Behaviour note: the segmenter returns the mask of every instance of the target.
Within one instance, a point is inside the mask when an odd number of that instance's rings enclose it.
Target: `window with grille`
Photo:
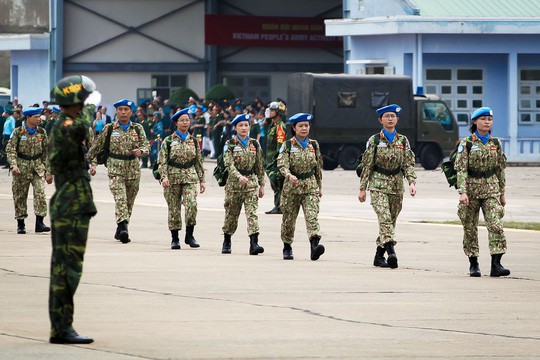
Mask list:
[[[483,106],[484,102],[484,95],[483,70],[475,68],[426,68],[425,73],[424,84],[425,92],[439,95],[445,100],[455,116],[457,121],[460,126],[467,126],[469,121],[470,115],[475,109]]]
[[[520,69],[520,78],[518,102],[518,118],[519,124],[540,124],[540,69]]]

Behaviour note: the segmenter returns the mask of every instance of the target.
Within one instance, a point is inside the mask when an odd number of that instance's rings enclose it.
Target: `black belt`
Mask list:
[[[172,161],[168,161],[167,165],[177,168],[182,169],[186,169],[191,167],[195,165],[195,159],[193,159],[185,163],[179,163]]]
[[[315,175],[315,171],[314,169],[309,172],[305,173],[296,173],[292,171],[291,170],[291,174],[297,178],[297,179],[302,180],[307,179]]]
[[[118,154],[114,153],[110,153],[109,156],[110,158],[122,160],[132,160],[136,159],[135,155],[132,154],[128,155]]]
[[[17,157],[18,157],[25,160],[36,160],[42,157],[42,153],[32,156],[28,155],[18,152],[17,153]]]
[[[470,176],[474,178],[488,178],[496,174],[496,169],[494,168],[491,169],[484,172],[478,171],[477,171],[469,169],[468,172],[468,176]]]
[[[379,167],[380,166],[375,165],[373,169],[375,171],[380,173],[384,175],[391,176],[399,174],[401,172],[401,168],[399,167],[395,169],[392,169],[392,170]]]

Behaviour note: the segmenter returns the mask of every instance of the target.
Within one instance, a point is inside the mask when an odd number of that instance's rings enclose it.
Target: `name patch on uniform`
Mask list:
[[[233,150],[235,152],[243,151],[241,150],[243,149],[239,146],[235,146]]]
[[[172,142],[171,141],[171,146],[174,146],[178,144],[178,141],[176,140]]]
[[[111,136],[119,137],[121,135],[118,131],[114,130],[111,134]]]
[[[378,147],[383,148],[383,147],[387,147],[387,144],[384,142],[380,142],[378,145]]]
[[[471,147],[471,151],[476,151],[480,150],[479,146],[478,145],[474,145]]]
[[[300,151],[298,147],[294,146],[292,146],[290,150],[291,153],[295,152],[299,152]]]
[[[26,140],[27,139],[26,135],[22,135],[20,139],[22,140]]]

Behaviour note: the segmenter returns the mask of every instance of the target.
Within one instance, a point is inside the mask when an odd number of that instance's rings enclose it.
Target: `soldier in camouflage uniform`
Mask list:
[[[190,128],[192,136],[193,135],[197,140],[197,136],[201,136],[199,137],[202,138],[205,131],[206,124],[206,120],[203,114],[206,110],[205,106],[199,105],[196,107],[196,111],[193,123]]]
[[[403,182],[403,176],[409,182],[409,194],[414,197],[416,193],[415,184],[416,177],[414,169],[415,156],[410,147],[408,139],[403,135],[396,132],[396,127],[401,109],[398,105],[392,104],[376,110],[383,128],[381,132],[370,137],[367,147],[362,159],[362,172],[360,176],[360,191],[358,197],[360,202],[364,202],[366,198],[366,190],[370,190],[371,198],[371,204],[378,218],[379,226],[379,236],[376,241],[377,248],[373,266],[397,268],[398,263],[394,248],[395,242],[395,228],[397,219],[402,207],[404,189]],[[385,250],[388,254],[388,263],[384,257]]]
[[[487,107],[483,107],[476,110],[472,116],[471,131],[472,135],[462,140],[459,145],[455,162],[455,168],[457,172],[457,185],[460,196],[458,210],[458,215],[464,227],[463,248],[470,261],[469,275],[473,277],[481,276],[478,261],[479,252],[478,237],[478,228],[479,212],[482,208],[488,232],[490,254],[491,252],[491,271],[490,275],[496,277],[509,275],[510,271],[502,266],[500,262],[502,256],[506,251],[506,241],[503,228],[502,219],[504,215],[505,197],[505,176],[506,158],[502,150],[500,140],[491,136],[491,131],[493,123],[493,111]]]
[[[128,226],[136,196],[139,190],[140,174],[139,158],[147,156],[149,152],[149,144],[143,126],[130,120],[134,110],[134,102],[127,99],[121,99],[114,104],[118,120],[113,123],[106,125],[101,133],[93,143],[87,157],[93,162],[90,170],[91,176],[96,174],[96,158],[99,152],[105,149],[107,137],[110,135],[109,156],[106,162],[109,180],[109,186],[115,201],[115,214],[117,227],[114,238],[124,243],[130,243]]]
[[[45,181],[52,184],[52,177],[47,167],[48,139],[44,129],[39,126],[42,108],[31,107],[23,111],[26,120],[21,127],[15,129],[6,147],[6,152],[9,165],[13,176],[12,181],[12,190],[15,209],[15,218],[18,224],[17,229],[17,234],[26,234],[25,219],[28,216],[27,211],[27,201],[29,188],[31,183],[33,188],[34,210],[36,216],[35,229],[35,233],[47,232],[51,230],[42,222],[47,213],[47,207],[45,191]]]
[[[283,213],[281,229],[281,238],[284,244],[283,253],[283,260],[293,260],[293,254],[291,245],[293,241],[296,221],[301,205],[303,209],[307,231],[311,247],[311,260],[318,260],[325,250],[324,246],[319,243],[321,237],[318,219],[320,197],[322,196],[322,158],[317,141],[308,138],[310,123],[313,119],[313,115],[299,112],[289,119],[294,137],[286,141],[279,150],[278,163],[278,168],[285,181],[281,195],[281,209]]]
[[[188,113],[189,109],[186,108],[175,113],[171,118],[177,129],[173,134],[165,137],[158,156],[158,171],[161,177],[161,183],[164,189],[164,196],[168,205],[168,227],[172,235],[171,249],[176,250],[181,248],[179,241],[179,232],[182,228],[181,213],[181,204],[185,209],[185,222],[186,226],[185,241],[192,249],[200,246],[193,236],[197,213],[197,183],[199,183],[201,195],[206,190],[202,155],[196,139],[187,132],[190,126],[190,119]]]
[[[95,91],[95,84],[85,76],[74,75],[61,79],[51,91],[52,100],[61,106],[62,111],[58,120],[52,130],[49,146],[49,165],[54,179],[56,191],[50,202],[52,233],[52,251],[49,298],[49,315],[51,323],[50,343],[86,344],[92,343],[93,339],[78,334],[73,328],[74,296],[81,277],[90,219],[97,211],[94,204],[87,161],[85,157],[87,137],[91,128],[95,106],[82,107],[85,101],[92,101],[88,97],[92,92],[93,101],[99,103],[100,95]]]
[[[249,138],[251,115],[242,114],[236,116],[232,123],[237,133],[236,138],[228,140],[225,145],[223,155],[225,165],[229,174],[225,188],[225,218],[223,228],[224,238],[222,254],[231,254],[231,237],[236,231],[242,206],[244,205],[247,220],[248,232],[250,242],[249,255],[257,255],[264,252],[264,248],[258,245],[259,228],[257,212],[258,206],[258,198],[264,197],[264,172],[262,151],[259,143],[255,139]]]
[[[274,208],[266,212],[266,214],[282,214],[280,207],[281,192],[284,185],[284,181],[277,164],[277,159],[280,149],[286,138],[286,129],[284,119],[286,108],[284,104],[280,102],[271,102],[268,107],[269,117],[265,119],[263,125],[265,129],[266,139],[267,139],[265,169],[270,181],[271,187],[274,193]]]

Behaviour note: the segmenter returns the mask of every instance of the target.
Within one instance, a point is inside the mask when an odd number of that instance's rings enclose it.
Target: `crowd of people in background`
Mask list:
[[[223,152],[223,148],[227,140],[231,139],[234,134],[234,130],[231,122],[238,114],[249,114],[251,118],[249,137],[258,140],[264,153],[266,149],[265,133],[262,124],[265,118],[265,109],[269,106],[258,97],[250,102],[245,102],[241,99],[217,101],[206,101],[190,97],[186,104],[178,105],[170,104],[167,99],[163,101],[159,97],[140,103],[131,121],[142,124],[151,147],[150,155],[142,159],[141,168],[152,168],[157,159],[160,145],[165,138],[177,129],[171,120],[171,116],[179,110],[185,108],[189,109],[191,124],[189,132],[200,140],[203,151],[203,155],[215,159]],[[0,166],[8,167],[5,154],[5,147],[14,129],[22,125],[24,118],[22,114],[23,106],[15,98],[14,101],[7,104],[5,108],[0,107],[0,129],[2,136]],[[36,103],[31,106],[43,108],[40,126],[49,134],[61,110],[56,106],[50,106],[48,101],[43,101],[41,105]],[[100,134],[106,125],[115,121],[115,115],[109,116],[107,106],[98,106],[92,126],[94,138]],[[277,100],[286,103],[281,98]]]

